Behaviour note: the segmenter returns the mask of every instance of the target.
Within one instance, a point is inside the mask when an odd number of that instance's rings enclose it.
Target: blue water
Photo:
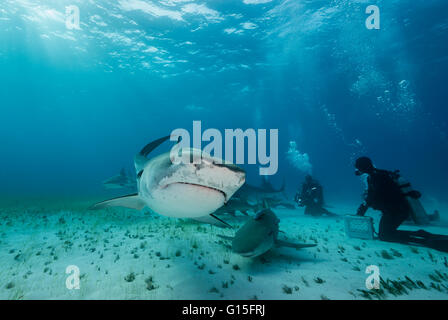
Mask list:
[[[71,193],[95,192],[102,189],[99,181],[118,172],[123,165],[132,169],[132,156],[146,143],[179,127],[191,130],[192,120],[201,120],[204,128],[279,128],[279,173],[273,178],[274,184],[287,175],[289,188],[295,189],[304,175],[284,160],[289,141],[296,140],[299,151],[308,153],[315,174],[326,186],[328,193],[342,197],[359,196],[359,181],[352,173],[352,161],[357,155],[366,154],[372,157],[378,167],[401,170],[419,189],[443,202],[447,192],[447,133],[445,105],[448,93],[445,89],[448,60],[446,1],[376,1],[381,13],[381,30],[368,30],[365,26],[367,1],[269,1],[259,4],[247,4],[242,1],[212,1],[195,4],[179,1],[154,2],[153,7],[144,6],[142,1],[104,1],[100,4],[77,0],[80,13],[81,30],[68,30],[65,25],[65,8],[71,1],[2,1],[0,16],[0,99],[3,113],[0,118],[1,160],[1,193],[63,192]],[[250,181],[259,179],[255,166],[247,166]]]

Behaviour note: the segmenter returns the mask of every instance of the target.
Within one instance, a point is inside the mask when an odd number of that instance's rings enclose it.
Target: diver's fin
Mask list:
[[[303,248],[312,247],[316,246],[318,244],[313,244],[295,243],[289,242],[281,240],[276,240],[276,245],[282,247],[287,247],[299,249]]]
[[[206,223],[214,225],[218,227],[225,228],[232,228],[232,226],[227,223],[219,218],[212,214],[209,215],[200,217],[192,218],[190,219],[192,219],[199,222]]]
[[[121,207],[130,208],[138,210],[142,210],[145,205],[145,204],[140,198],[137,194],[130,194],[132,195],[123,196],[100,202],[94,205],[89,208],[91,210],[101,209],[109,207]]]
[[[439,237],[433,237],[431,238],[426,240],[424,244],[426,247],[434,249],[439,251],[448,253],[448,237],[440,235],[436,235]]]
[[[167,136],[160,138],[149,143],[135,156],[134,160],[134,164],[136,169],[136,173],[141,176],[141,172],[148,161],[147,157],[149,153],[150,153],[161,144],[171,138],[169,137],[171,136]]]
[[[234,237],[227,236],[218,234],[217,236],[221,238],[226,240],[233,241]]]

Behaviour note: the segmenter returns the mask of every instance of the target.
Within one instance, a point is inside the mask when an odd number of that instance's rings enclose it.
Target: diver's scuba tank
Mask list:
[[[409,205],[410,209],[410,215],[413,221],[418,225],[425,225],[429,224],[429,217],[421,203],[419,199],[421,197],[421,193],[413,189],[409,181],[404,178],[400,175],[399,170],[395,170],[393,174],[394,181],[398,184]]]

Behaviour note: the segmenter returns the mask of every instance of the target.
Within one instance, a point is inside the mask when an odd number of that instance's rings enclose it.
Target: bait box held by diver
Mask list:
[[[351,238],[370,239],[374,239],[374,235],[373,218],[369,217],[346,215],[344,218],[345,228],[347,236]]]

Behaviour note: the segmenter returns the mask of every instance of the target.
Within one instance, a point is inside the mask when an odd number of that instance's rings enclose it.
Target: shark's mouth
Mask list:
[[[194,183],[184,182],[172,182],[174,183],[170,183],[164,186],[163,188],[165,188],[171,185],[178,184],[182,184],[189,185],[215,191],[221,193],[223,196],[226,202],[227,202],[227,196],[225,192],[219,189],[205,185],[198,184]]]

